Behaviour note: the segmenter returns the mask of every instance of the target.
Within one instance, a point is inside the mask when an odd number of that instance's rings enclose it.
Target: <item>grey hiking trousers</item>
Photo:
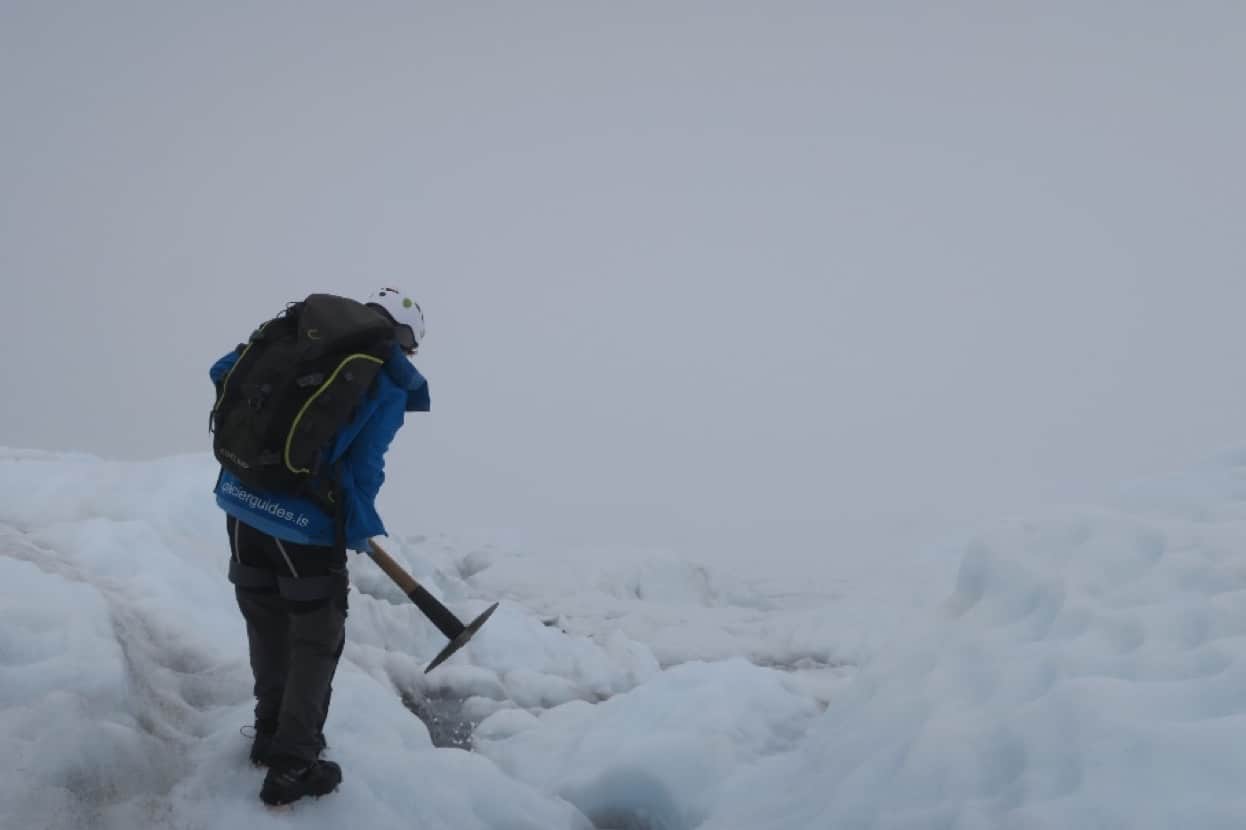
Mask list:
[[[229,515],[227,519],[231,556],[229,574],[246,627],[254,683],[256,731],[272,735],[272,754],[288,761],[308,761],[316,759],[324,745],[323,728],[331,697],[331,684],[343,650],[349,581],[344,552],[331,547],[307,546],[275,539]]]

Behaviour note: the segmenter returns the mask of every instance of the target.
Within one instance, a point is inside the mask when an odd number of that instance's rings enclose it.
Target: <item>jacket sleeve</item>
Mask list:
[[[427,380],[406,357],[399,348],[395,345],[385,365],[386,370],[397,385],[406,392],[405,412],[430,412],[430,399]]]

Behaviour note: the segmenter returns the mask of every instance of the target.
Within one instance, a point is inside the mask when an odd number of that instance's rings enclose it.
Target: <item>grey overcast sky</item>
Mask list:
[[[421,299],[430,329],[420,366],[430,378],[434,413],[412,419],[392,450],[383,510],[393,529],[481,527],[556,528],[604,541],[704,544],[778,534],[817,550],[842,526],[899,527],[993,515],[1084,495],[1246,441],[1246,287],[1246,3],[1236,2],[371,2],[4,2],[0,6],[0,389],[0,444],[139,458],[208,450],[209,364],[287,301],[321,289],[357,295],[393,283]]]

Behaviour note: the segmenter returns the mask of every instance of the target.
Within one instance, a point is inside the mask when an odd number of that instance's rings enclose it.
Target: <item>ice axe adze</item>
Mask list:
[[[462,647],[474,636],[496,609],[499,603],[493,604],[466,626],[447,608],[412,577],[374,541],[369,539],[369,555],[390,578],[400,587],[419,609],[450,641],[425,669],[426,674],[434,669]]]

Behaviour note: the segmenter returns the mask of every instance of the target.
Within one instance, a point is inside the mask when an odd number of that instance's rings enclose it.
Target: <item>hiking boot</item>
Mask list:
[[[321,760],[309,761],[294,760],[281,756],[274,756],[260,792],[261,801],[270,806],[279,806],[289,804],[306,796],[322,796],[331,792],[339,785],[342,779],[340,767],[334,762]]]

